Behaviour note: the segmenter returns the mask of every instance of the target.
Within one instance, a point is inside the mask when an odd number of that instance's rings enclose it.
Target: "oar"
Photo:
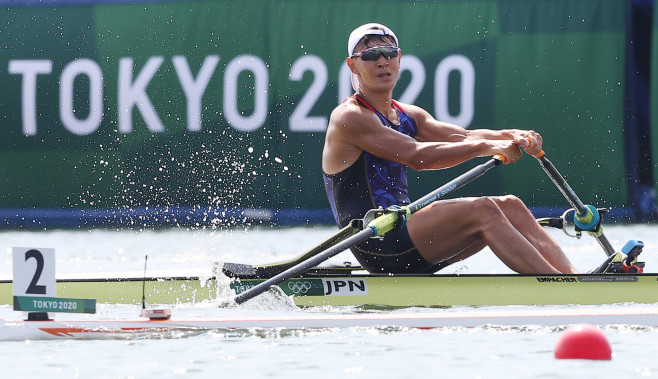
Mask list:
[[[282,272],[320,253],[349,237],[357,233],[361,229],[351,223],[344,228],[318,245],[295,258],[288,261],[263,265],[259,266],[255,266],[244,264],[224,262],[222,269],[227,276],[234,277],[269,278]]]
[[[333,246],[314,256],[259,284],[237,295],[234,299],[236,303],[240,304],[266,291],[271,287],[300,274],[316,266],[322,262],[353,246],[363,242],[374,236],[383,236],[396,227],[399,217],[398,212],[388,212],[372,220],[359,232],[339,242]],[[458,189],[487,172],[491,168],[500,164],[505,159],[501,157],[494,157],[481,165],[477,166],[407,206],[400,208],[406,211],[407,218],[447,194]]]
[[[571,205],[576,211],[574,217],[576,225],[582,230],[587,232],[597,240],[607,255],[610,256],[616,254],[614,249],[602,231],[601,220],[598,210],[594,206],[584,204],[575,193],[563,177],[551,162],[546,158],[543,149],[539,154],[535,155],[543,169]]]

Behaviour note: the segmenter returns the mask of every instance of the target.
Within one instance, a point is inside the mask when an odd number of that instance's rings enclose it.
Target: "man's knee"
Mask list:
[[[494,197],[490,197],[481,197],[474,200],[475,210],[482,216],[484,215],[496,218],[497,217],[503,217],[504,215],[498,203],[500,201]]]
[[[497,203],[504,214],[509,218],[526,217],[527,215],[531,215],[530,211],[525,204],[521,199],[513,195],[508,195],[504,196],[496,197]]]
[[[500,196],[496,197],[496,199],[500,206],[504,208],[526,208],[526,206],[522,200],[516,196],[514,195],[503,195],[505,196]]]

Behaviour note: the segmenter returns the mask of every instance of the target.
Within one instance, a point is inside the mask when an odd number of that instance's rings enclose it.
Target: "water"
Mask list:
[[[604,329],[613,350],[613,361],[557,360],[553,359],[553,348],[562,328],[489,326],[477,328],[444,328],[429,330],[398,328],[365,328],[277,330],[251,329],[247,330],[151,334],[128,339],[85,341],[26,341],[1,343],[0,365],[4,377],[99,377],[103,378],[208,377],[366,377],[438,377],[442,378],[541,377],[640,377],[658,375],[658,360],[654,359],[658,346],[658,329],[615,326]],[[58,276],[107,275],[130,272],[140,276],[144,268],[144,256],[148,253],[148,274],[207,275],[215,261],[259,264],[285,260],[297,255],[335,232],[332,227],[292,228],[260,228],[221,230],[153,230],[131,231],[94,230],[88,231],[7,231],[0,233],[0,278],[11,277],[11,246],[52,247],[56,249]],[[293,313],[349,313],[362,310],[352,308],[296,309],[284,301],[270,297],[235,308],[219,308],[214,304],[176,305],[174,315],[250,317],[287,315]],[[651,225],[610,225],[604,229],[613,246],[620,248],[629,238],[643,240],[646,246],[642,258],[647,264],[647,271],[655,272],[658,267],[658,227]],[[584,271],[598,265],[605,257],[595,240],[588,236],[578,240],[567,237],[560,231],[551,231],[577,267]],[[445,272],[506,273],[511,272],[487,251],[449,268]],[[137,306],[100,304],[95,318],[135,317],[139,311]],[[331,259],[332,263],[355,262],[348,252]],[[0,308],[0,317],[21,317],[5,305]],[[424,308],[405,311],[425,312]],[[78,319],[82,316],[61,315]]]

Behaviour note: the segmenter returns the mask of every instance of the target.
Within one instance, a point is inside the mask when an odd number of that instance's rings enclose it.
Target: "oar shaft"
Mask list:
[[[587,207],[584,204],[569,185],[550,160],[545,157],[542,150],[540,155],[536,156],[541,166],[570,204],[580,215],[585,215],[588,211]],[[608,257],[615,254],[615,250],[605,235],[601,231],[595,235],[592,234],[596,239]]]
[[[301,263],[288,269],[241,293],[234,298],[235,302],[239,304],[243,303],[248,300],[265,292],[272,286],[279,284],[288,279],[296,276],[316,266],[320,263],[332,257],[354,245],[364,242],[375,234],[375,229],[368,227],[352,236],[342,241],[321,253],[312,257]]]
[[[542,156],[537,158],[540,164],[544,170],[573,208],[580,214],[585,214],[587,211],[586,207],[556,168],[545,156]]]
[[[596,237],[597,240],[607,256],[611,256],[615,254],[615,250],[607,238],[604,234],[600,234],[600,235]]]
[[[456,190],[473,180],[481,176],[490,169],[502,163],[502,159],[495,157],[482,164],[477,166],[440,187],[412,203],[408,206],[412,214],[447,194]]]

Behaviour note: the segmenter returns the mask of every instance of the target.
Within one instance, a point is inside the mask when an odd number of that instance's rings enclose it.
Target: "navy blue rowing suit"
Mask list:
[[[353,165],[340,172],[332,175],[324,174],[325,189],[337,224],[343,229],[352,219],[361,219],[368,210],[380,207],[387,208],[393,205],[406,205],[410,203],[408,194],[406,166],[398,163],[379,158],[364,151]],[[432,267],[419,253],[410,238],[406,226],[399,231],[391,231],[382,239],[373,238],[352,248],[352,252],[363,267],[372,273],[414,273],[431,271]],[[416,122],[393,100],[392,106],[398,114],[400,123],[395,125],[357,95],[352,95],[360,105],[369,109],[377,115],[383,125],[413,138],[417,132]]]

